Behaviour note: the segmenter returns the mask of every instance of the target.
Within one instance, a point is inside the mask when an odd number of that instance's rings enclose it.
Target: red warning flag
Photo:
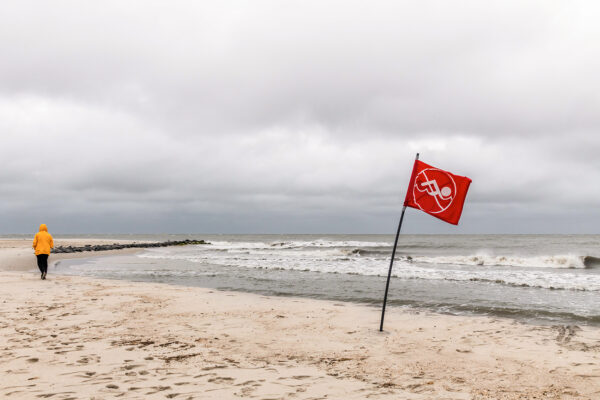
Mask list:
[[[416,159],[407,192],[404,204],[406,206],[419,209],[435,217],[457,226],[462,212],[464,202],[471,182],[470,178],[459,176],[431,166]]]

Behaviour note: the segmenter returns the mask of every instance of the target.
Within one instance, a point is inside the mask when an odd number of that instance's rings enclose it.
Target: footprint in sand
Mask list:
[[[218,384],[226,383],[230,383],[235,380],[234,379],[230,377],[220,377],[216,376],[218,377],[208,379],[208,382]]]
[[[558,331],[559,332],[557,337],[556,340],[559,344],[565,344],[570,342],[572,338],[576,335],[576,332],[581,330],[580,326],[574,325],[568,325],[564,326],[559,326],[557,327]]]
[[[150,388],[155,390],[152,392],[147,392],[146,395],[156,394],[156,393],[167,390],[171,389],[171,387],[169,386],[154,386]]]
[[[242,397],[246,397],[251,395],[252,392],[256,391],[256,388],[247,386],[241,389],[239,394],[235,394]]]
[[[207,376],[216,376],[216,373],[206,373],[204,374],[200,374],[193,377],[195,379]]]
[[[130,370],[141,367],[143,365],[137,364],[128,364],[122,367],[122,368],[126,370]]]

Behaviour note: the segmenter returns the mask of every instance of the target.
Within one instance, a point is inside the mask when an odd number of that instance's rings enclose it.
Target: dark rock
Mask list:
[[[104,245],[94,245],[88,244],[80,247],[66,246],[68,247],[59,246],[53,250],[53,253],[70,253],[88,251],[99,251],[118,250],[128,248],[149,248],[173,246],[194,245],[209,245],[210,243],[203,240],[196,240],[186,239],[179,241],[172,241],[149,243],[139,243],[135,242],[128,244],[120,244],[116,243]]]

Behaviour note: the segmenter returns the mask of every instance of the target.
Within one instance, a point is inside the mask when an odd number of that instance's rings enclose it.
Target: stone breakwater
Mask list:
[[[116,243],[112,244],[98,245],[70,246],[58,246],[51,252],[56,253],[71,253],[93,251],[98,251],[119,250],[129,248],[142,248],[163,247],[172,246],[195,245],[208,245],[212,243],[201,240],[193,240],[187,239],[180,241],[172,241],[149,243],[130,243],[122,244]]]

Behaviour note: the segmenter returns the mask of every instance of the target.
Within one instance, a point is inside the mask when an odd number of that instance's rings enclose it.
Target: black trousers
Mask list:
[[[37,256],[37,263],[41,273],[45,273],[47,272],[48,264],[47,262],[49,254],[40,254],[38,255]]]

